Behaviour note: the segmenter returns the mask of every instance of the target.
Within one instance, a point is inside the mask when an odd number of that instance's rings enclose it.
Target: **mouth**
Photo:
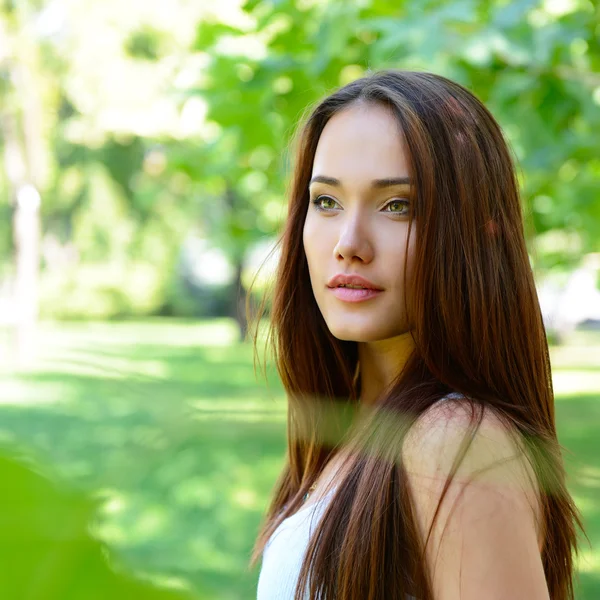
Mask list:
[[[345,285],[340,285],[338,286],[329,288],[336,298],[342,301],[353,303],[366,301],[376,297],[384,291],[370,288],[366,288],[361,286]]]

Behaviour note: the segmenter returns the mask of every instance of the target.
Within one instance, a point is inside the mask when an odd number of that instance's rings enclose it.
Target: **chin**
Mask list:
[[[366,342],[374,342],[394,336],[392,332],[378,331],[371,327],[366,327],[342,325],[336,325],[336,326],[328,324],[329,330],[334,337],[343,341]]]

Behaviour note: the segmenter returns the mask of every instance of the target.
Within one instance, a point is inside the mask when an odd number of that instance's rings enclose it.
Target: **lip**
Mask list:
[[[369,289],[358,289],[339,287],[331,287],[330,290],[337,298],[345,302],[354,303],[362,302],[373,298],[381,294],[383,290]]]
[[[327,287],[332,288],[337,288],[341,285],[359,285],[370,291],[383,291],[383,289],[370,281],[358,275],[354,274],[353,275],[337,274],[328,282]]]

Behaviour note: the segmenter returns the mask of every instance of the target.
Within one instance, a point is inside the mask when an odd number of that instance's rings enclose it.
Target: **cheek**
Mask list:
[[[312,272],[314,268],[318,266],[320,260],[324,255],[326,240],[323,234],[324,232],[319,230],[318,224],[308,214],[307,216],[303,231],[303,241],[304,251],[308,261],[309,269]]]

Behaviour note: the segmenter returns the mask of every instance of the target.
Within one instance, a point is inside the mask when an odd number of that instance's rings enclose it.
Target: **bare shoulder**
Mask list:
[[[407,434],[403,447],[403,462],[409,474],[441,477],[445,480],[452,472],[455,461],[460,454],[462,458],[455,476],[459,483],[476,480],[515,485],[528,489],[535,488],[536,480],[532,469],[520,443],[518,433],[489,407],[483,408],[480,423],[478,409],[474,413],[468,401],[463,398],[436,403],[421,416]]]
[[[485,408],[478,428],[479,419],[465,399],[435,404],[419,418],[405,438],[402,455],[418,525],[424,541],[432,531],[426,551],[433,570],[436,598],[547,598],[541,555],[543,536],[538,488],[534,472],[520,444],[518,435],[491,408]],[[447,490],[446,483],[458,460],[460,464]]]

